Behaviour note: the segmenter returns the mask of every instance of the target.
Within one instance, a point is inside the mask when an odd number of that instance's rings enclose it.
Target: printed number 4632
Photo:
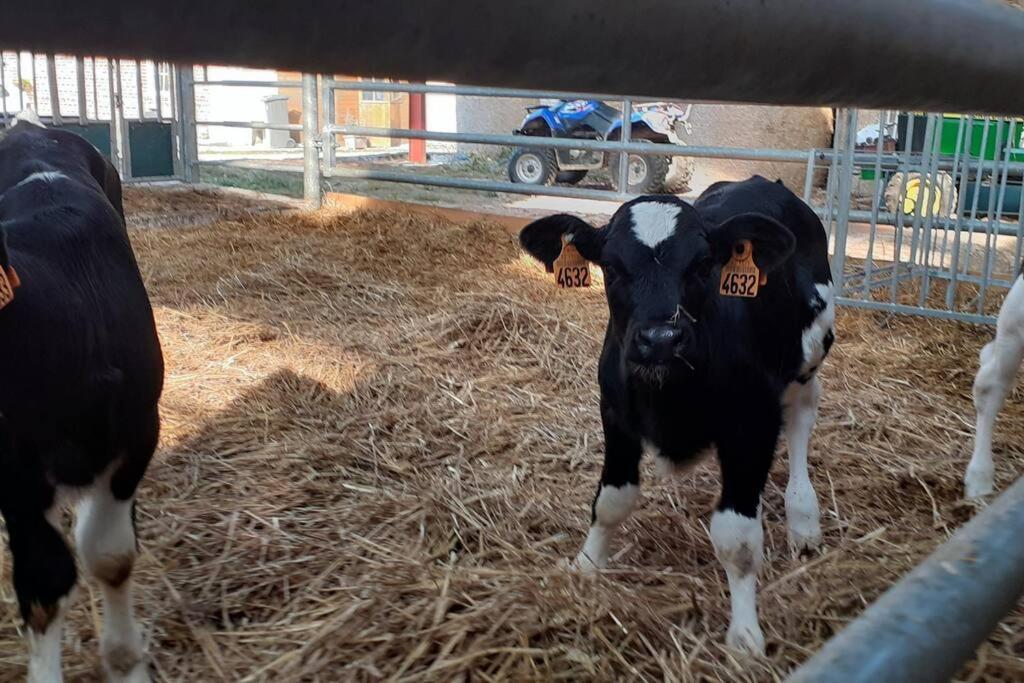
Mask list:
[[[722,294],[737,296],[750,296],[754,294],[757,281],[757,276],[749,273],[737,273],[728,273],[722,281],[721,290]]]
[[[585,267],[567,267],[559,270],[557,282],[562,288],[585,287],[590,284],[589,268]]]

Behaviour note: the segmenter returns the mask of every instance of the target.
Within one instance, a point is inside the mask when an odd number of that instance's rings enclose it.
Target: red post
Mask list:
[[[409,102],[409,125],[411,130],[426,130],[426,117],[425,94],[421,93],[410,93]],[[426,140],[409,140],[409,161],[412,163],[425,164],[427,160],[426,145]]]

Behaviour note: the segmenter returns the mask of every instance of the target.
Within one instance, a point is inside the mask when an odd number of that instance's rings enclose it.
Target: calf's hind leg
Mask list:
[[[103,598],[103,630],[101,638],[101,656],[109,680],[139,683],[149,680],[146,654],[141,630],[135,619],[132,599],[131,576],[137,555],[134,515],[135,490],[155,447],[156,436],[155,432],[136,451],[127,456],[96,481],[78,507],[75,529],[76,545],[83,567],[100,585]]]
[[[60,532],[47,518],[57,519],[53,489],[29,484],[15,499],[13,487],[0,493],[0,505],[6,522],[13,561],[13,581],[22,617],[25,622],[30,655],[27,680],[31,683],[58,683],[62,681],[61,658],[63,623],[76,581],[76,571],[73,557]],[[8,473],[0,472],[0,478]]]

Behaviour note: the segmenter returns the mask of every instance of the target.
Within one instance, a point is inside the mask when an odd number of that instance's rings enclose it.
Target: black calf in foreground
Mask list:
[[[764,641],[756,609],[756,580],[763,554],[761,499],[781,430],[787,433],[790,475],[785,498],[790,543],[795,552],[817,548],[821,539],[818,504],[807,471],[808,446],[821,394],[817,372],[833,341],[834,299],[824,227],[808,206],[782,185],[756,176],[746,181],[713,184],[692,206],[673,196],[645,196],[624,204],[605,227],[596,228],[573,216],[555,214],[524,227],[520,237],[524,249],[551,268],[566,241],[603,270],[610,315],[599,363],[600,407],[605,439],[605,461],[593,507],[590,531],[574,565],[583,572],[603,568],[609,559],[611,538],[639,499],[639,464],[644,453],[653,454],[662,465],[673,469],[692,464],[715,448],[721,472],[723,492],[710,524],[711,540],[727,575],[733,611],[726,643],[745,652],[764,653]],[[737,274],[734,267],[751,256],[759,274]]]
[[[136,548],[133,508],[135,492],[157,444],[159,422],[157,406],[163,383],[163,361],[151,308],[125,228],[119,176],[94,147],[76,135],[21,122],[0,143],[0,330],[0,510],[6,523],[13,560],[13,580],[30,647],[29,680],[49,683],[61,680],[61,627],[76,581],[76,564],[61,529],[62,502],[79,501],[73,537],[82,568],[99,582],[103,597],[102,657],[108,678],[117,681],[149,680],[141,631],[134,620],[130,586]]]

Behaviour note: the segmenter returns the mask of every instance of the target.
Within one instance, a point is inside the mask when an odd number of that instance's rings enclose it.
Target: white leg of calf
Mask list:
[[[117,501],[112,495],[105,481],[101,481],[84,499],[78,509],[75,531],[77,549],[83,565],[90,575],[99,581],[103,596],[103,631],[101,639],[101,656],[110,681],[149,681],[143,638],[134,616],[131,592],[131,575],[136,555],[135,537],[132,519],[132,501]]]
[[[757,518],[746,517],[731,510],[715,511],[712,517],[710,532],[716,554],[725,569],[730,592],[731,608],[731,620],[726,639],[727,645],[734,649],[757,655],[764,654],[764,637],[758,622],[756,598],[756,587],[757,575],[761,567],[763,554],[763,531],[759,514]]]
[[[790,548],[796,553],[817,548],[821,541],[820,515],[816,495],[809,477],[808,468],[809,440],[816,421],[821,392],[820,381],[815,375],[806,384],[795,382],[788,387],[783,398],[786,435],[789,453],[789,477],[785,498]]]
[[[610,553],[610,544],[616,530],[629,516],[639,497],[639,486],[631,484],[620,486],[602,485],[594,505],[594,519],[583,548],[575,560],[576,568],[587,573],[604,568],[607,564]]]
[[[969,498],[984,496],[992,492],[994,484],[994,466],[992,456],[992,442],[995,420],[1015,379],[1024,351],[1024,280],[1018,278],[1004,302],[999,315],[995,340],[984,347],[980,355],[980,367],[973,387],[974,401],[977,415],[975,444],[973,454],[965,475],[965,495]]]
[[[66,597],[59,600],[57,607],[57,612],[50,620],[44,632],[38,632],[33,627],[28,627],[28,639],[30,656],[27,679],[28,683],[59,683],[63,682],[61,662],[63,623],[70,600]]]

